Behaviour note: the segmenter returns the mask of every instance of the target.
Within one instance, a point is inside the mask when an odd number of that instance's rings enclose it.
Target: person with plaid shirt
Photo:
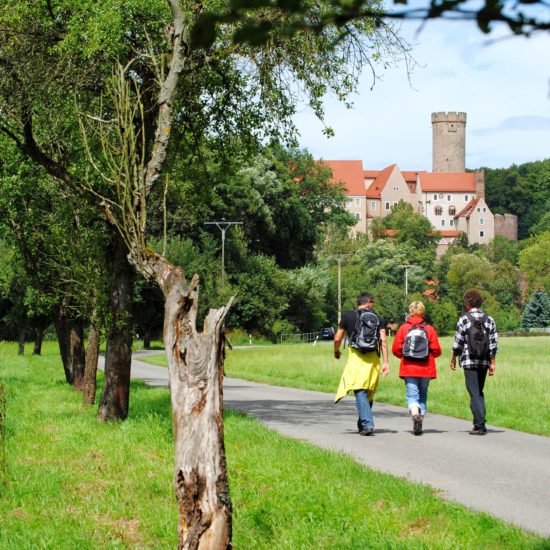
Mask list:
[[[485,422],[486,410],[483,390],[487,374],[493,377],[495,370],[495,358],[498,348],[498,339],[495,322],[492,317],[488,316],[480,309],[483,299],[479,291],[472,289],[466,292],[464,296],[464,302],[467,312],[458,319],[452,350],[452,355],[450,367],[454,372],[456,368],[456,358],[460,356],[460,364],[464,372],[466,387],[470,397],[470,406],[473,416],[473,429],[468,432],[472,435],[483,435],[487,433]],[[468,349],[468,333],[472,324],[472,318],[482,321],[483,325],[488,330],[488,356],[482,358],[472,357],[471,350]]]

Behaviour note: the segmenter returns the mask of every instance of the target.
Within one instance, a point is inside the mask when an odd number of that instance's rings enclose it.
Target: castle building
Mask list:
[[[391,208],[402,200],[412,205],[415,211],[424,215],[441,235],[437,253],[442,254],[463,231],[467,235],[469,243],[487,244],[495,237],[495,217],[485,202],[484,172],[480,170],[475,172],[465,172],[465,139],[466,113],[432,113],[433,145],[433,171],[402,171],[395,163],[381,170],[364,170],[361,160],[322,160],[332,169],[333,180],[343,182],[346,190],[346,208],[357,218],[353,232],[366,233],[373,219],[386,216],[391,213]],[[507,237],[513,236],[513,220],[506,218]]]

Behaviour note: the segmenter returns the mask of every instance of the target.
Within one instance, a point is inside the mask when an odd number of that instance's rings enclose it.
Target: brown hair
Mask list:
[[[483,298],[481,294],[478,290],[474,289],[469,289],[464,295],[464,303],[472,308],[479,308],[483,302]]]

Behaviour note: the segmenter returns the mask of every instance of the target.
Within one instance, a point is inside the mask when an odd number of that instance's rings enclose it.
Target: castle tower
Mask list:
[[[436,112],[431,115],[432,122],[433,142],[433,155],[432,172],[465,172],[465,143],[466,113],[460,112]]]

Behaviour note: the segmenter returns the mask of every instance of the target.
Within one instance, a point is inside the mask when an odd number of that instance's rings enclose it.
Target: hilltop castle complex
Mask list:
[[[483,170],[465,172],[466,113],[456,112],[432,112],[433,152],[432,171],[403,171],[395,164],[380,170],[364,170],[361,160],[323,160],[332,168],[333,180],[343,182],[347,197],[346,206],[356,219],[354,232],[366,233],[373,218],[387,216],[395,204],[402,200],[412,205],[414,210],[426,216],[433,226],[442,235],[437,250],[442,254],[462,231],[467,235],[469,243],[487,244],[497,235],[502,235],[512,240],[517,240],[517,217],[509,214],[495,216],[485,203],[485,183]]]

